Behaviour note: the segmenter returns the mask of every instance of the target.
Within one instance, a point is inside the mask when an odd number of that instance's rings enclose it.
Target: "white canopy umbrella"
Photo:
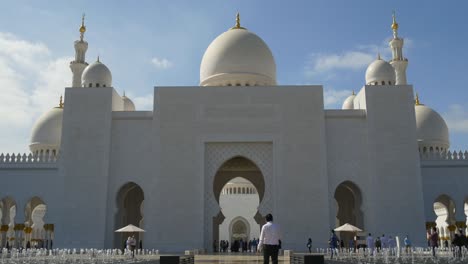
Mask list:
[[[146,231],[138,227],[131,224],[128,225],[115,231],[116,232],[144,232]]]
[[[340,232],[338,231],[345,232],[360,232],[364,231],[360,229],[359,228],[347,223],[343,225],[334,229],[334,231]]]

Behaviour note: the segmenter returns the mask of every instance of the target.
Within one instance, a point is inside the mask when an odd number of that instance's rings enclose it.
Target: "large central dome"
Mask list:
[[[272,54],[269,48],[263,40],[255,34],[240,26],[239,21],[236,26],[220,35],[210,44],[205,53],[202,60],[200,70],[200,86],[263,86],[276,85],[276,65]]]

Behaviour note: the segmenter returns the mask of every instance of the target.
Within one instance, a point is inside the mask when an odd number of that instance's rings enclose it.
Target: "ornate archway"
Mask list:
[[[359,187],[354,183],[350,181],[345,181],[339,184],[335,190],[334,197],[337,204],[336,221],[336,227],[340,226],[346,223],[348,223],[358,227],[364,230],[364,217],[363,212],[361,208],[362,204],[362,193]],[[344,240],[346,245],[353,238],[354,234],[347,233],[340,234],[342,240]]]
[[[272,143],[207,143],[205,146],[205,194],[204,243],[205,248],[211,249],[214,240],[219,241],[219,224],[225,220],[218,202],[220,194],[224,185],[230,180],[236,177],[241,177],[251,181],[258,191],[261,200],[255,219],[257,223],[264,224],[262,215],[273,212],[271,197],[271,193],[273,188],[272,147]]]
[[[140,227],[144,229],[143,215],[142,211],[144,198],[144,193],[141,187],[137,184],[133,182],[129,182],[122,186],[117,193],[116,200],[116,204],[118,209],[115,218],[115,230],[130,224]],[[115,233],[114,238],[114,248],[121,248],[121,249],[125,247],[125,242],[127,238],[121,233]],[[137,243],[142,239],[142,234],[137,233],[135,236]]]

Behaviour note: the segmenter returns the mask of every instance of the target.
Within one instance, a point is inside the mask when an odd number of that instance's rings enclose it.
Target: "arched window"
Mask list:
[[[89,83],[89,87],[92,87],[92,83]]]
[[[100,84],[98,83],[96,83],[96,87],[100,87]]]

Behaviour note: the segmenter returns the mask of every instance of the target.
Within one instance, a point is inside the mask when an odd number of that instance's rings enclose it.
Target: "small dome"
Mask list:
[[[382,60],[379,55],[378,59],[371,63],[368,67],[366,71],[365,77],[366,81],[366,85],[395,85],[396,79],[396,74],[394,69],[391,64],[383,60]]]
[[[342,109],[345,110],[350,110],[354,109],[354,100],[356,96],[353,91],[353,94],[346,98],[342,106]]]
[[[124,111],[135,111],[135,106],[132,100],[130,99],[124,94],[122,97],[124,107]]]
[[[276,65],[272,53],[266,43],[259,37],[255,34],[241,27],[235,27],[219,35],[209,46],[204,54],[201,64],[200,71],[200,86],[261,86],[276,85]]]
[[[106,65],[100,62],[98,57],[98,60],[85,68],[82,75],[82,87],[112,87],[112,75],[110,71]]]
[[[448,149],[450,145],[449,140],[449,133],[448,128],[444,120],[437,112],[430,108],[426,106],[418,103],[415,107],[415,111],[417,134],[417,138],[419,146],[421,151],[430,151],[431,149],[435,151],[444,151]]]
[[[61,139],[62,128],[63,112],[63,108],[59,107],[55,107],[41,115],[34,125],[32,131],[30,143],[29,147],[32,153],[36,153],[42,151],[54,151],[57,153],[60,147]]]

